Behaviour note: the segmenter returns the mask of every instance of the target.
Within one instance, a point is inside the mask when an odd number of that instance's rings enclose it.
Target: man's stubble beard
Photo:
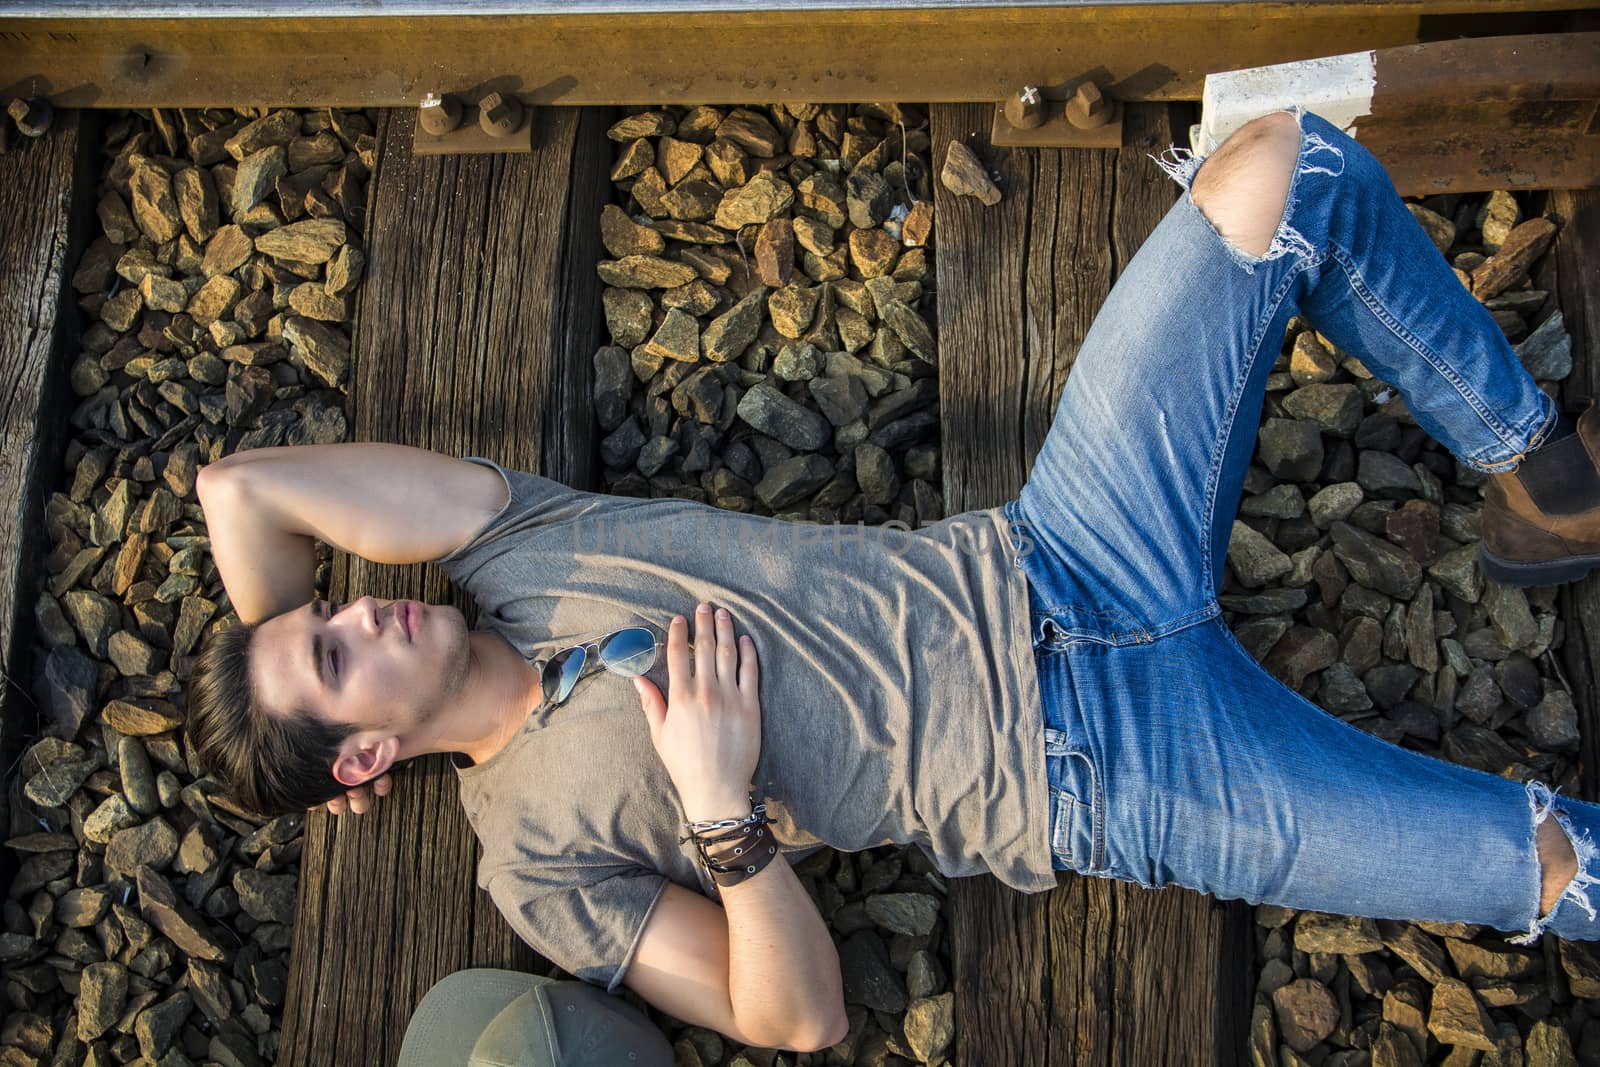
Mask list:
[[[426,705],[416,708],[414,718],[415,726],[423,726],[432,722],[464,689],[469,671],[471,658],[470,636],[462,616],[452,609],[445,648],[440,657],[440,682],[436,698]]]

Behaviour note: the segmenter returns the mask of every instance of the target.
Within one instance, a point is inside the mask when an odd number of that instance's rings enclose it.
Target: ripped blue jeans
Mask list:
[[[1283,217],[1267,254],[1253,257],[1223,240],[1186,191],[1204,159],[1164,164],[1186,190],[1127,266],[1082,344],[1046,439],[1020,495],[1005,505],[1030,589],[1034,641],[1044,707],[1051,840],[1056,867],[1158,887],[1174,883],[1229,899],[1380,918],[1480,923],[1533,940],[1546,927],[1564,938],[1598,938],[1595,838],[1600,807],[1401,748],[1356,729],[1297,694],[1256,663],[1228,630],[1217,599],[1230,532],[1261,420],[1265,381],[1296,313],[1403,395],[1417,422],[1465,464],[1483,471],[1509,470],[1553,426],[1556,408],[1519,364],[1491,315],[1463,288],[1368,151],[1320,117],[1297,110],[1302,144]],[[1580,870],[1548,915],[1538,914],[1542,882],[1535,827],[1552,813],[1574,843]]]

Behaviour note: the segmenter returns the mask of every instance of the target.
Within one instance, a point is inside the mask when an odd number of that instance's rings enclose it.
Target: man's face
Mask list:
[[[260,623],[252,643],[252,682],[259,698],[273,714],[284,715],[297,708],[307,708],[320,720],[403,736],[427,722],[459,691],[467,678],[469,641],[464,618],[453,606],[363,598],[342,607],[319,599]]]

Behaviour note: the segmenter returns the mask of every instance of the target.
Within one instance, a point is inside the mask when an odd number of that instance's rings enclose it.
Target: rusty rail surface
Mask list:
[[[415,106],[425,92],[508,92],[534,104],[851,102],[860,100],[999,101],[1027,82],[1057,93],[1089,76],[1123,101],[1198,99],[1205,74],[1331,54],[1461,37],[1560,31],[1575,12],[1600,7],[1600,0],[1310,0],[1202,0],[1198,2],[1062,0],[983,6],[883,1],[841,8],[816,0],[766,4],[654,2],[423,3],[412,0],[193,4],[24,0],[0,13],[0,98],[43,96],[64,107],[339,106]]]

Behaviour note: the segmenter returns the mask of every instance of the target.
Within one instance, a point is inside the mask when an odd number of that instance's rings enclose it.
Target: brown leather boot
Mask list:
[[[1600,411],[1593,400],[1577,421],[1577,432],[1541,448],[1511,472],[1491,475],[1487,486],[1479,558],[1485,576],[1501,584],[1521,587],[1559,584],[1579,579],[1600,564]]]

